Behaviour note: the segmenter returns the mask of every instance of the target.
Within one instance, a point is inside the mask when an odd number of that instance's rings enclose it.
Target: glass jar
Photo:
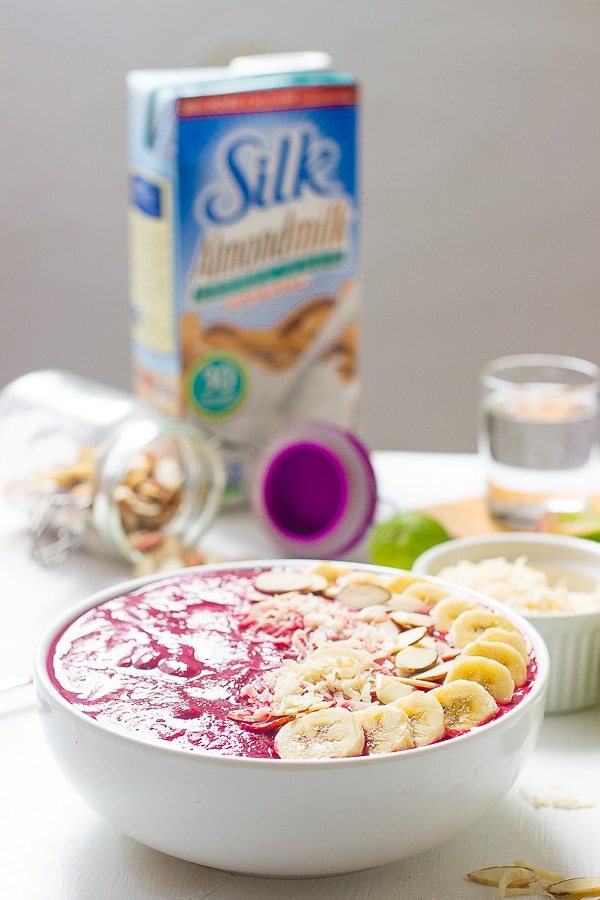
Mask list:
[[[196,427],[161,414],[132,395],[61,370],[34,371],[10,383],[0,394],[0,483],[6,497],[31,514],[32,554],[46,565],[61,562],[75,547],[83,544],[115,554],[136,563],[167,539],[176,539],[183,548],[193,548],[215,517],[223,495],[225,479],[224,467],[215,442]]]

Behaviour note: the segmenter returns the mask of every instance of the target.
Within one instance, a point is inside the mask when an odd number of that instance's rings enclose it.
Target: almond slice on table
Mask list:
[[[515,860],[512,866],[493,866],[469,872],[467,877],[477,883],[498,887],[501,897],[541,895],[551,897],[563,897],[575,900],[600,897],[600,877],[579,877],[567,879],[563,876],[548,871],[538,866],[532,865],[522,860]]]
[[[536,880],[536,874],[532,868],[521,866],[491,866],[467,873],[467,877],[476,883],[491,886],[499,886],[502,882],[505,887],[516,888],[525,888],[531,886]]]
[[[579,898],[594,897],[600,897],[600,877],[576,877],[553,883],[547,889],[551,895],[559,897]]]

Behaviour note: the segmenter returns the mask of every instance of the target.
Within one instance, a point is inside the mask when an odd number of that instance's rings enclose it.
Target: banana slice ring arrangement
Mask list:
[[[502,707],[518,703],[532,681],[534,665],[530,646],[510,618],[471,599],[453,595],[408,571],[389,576],[323,562],[300,571],[278,567],[260,572],[254,580],[253,606],[245,612],[243,624],[254,641],[276,641],[289,657],[282,665],[256,677],[248,686],[243,699],[249,704],[231,715],[243,728],[274,731],[275,752],[283,759],[314,759],[351,757],[401,751],[431,744],[471,729],[494,718]]]

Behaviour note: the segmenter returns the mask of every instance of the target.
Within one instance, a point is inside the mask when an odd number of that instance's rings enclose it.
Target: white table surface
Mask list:
[[[79,799],[57,768],[41,733],[33,688],[27,686],[0,695],[0,897],[10,900],[189,900],[209,897],[213,900],[311,900],[316,897],[338,900],[430,900],[498,897],[497,890],[468,882],[466,872],[486,865],[509,864],[517,858],[569,875],[600,875],[600,707],[580,713],[546,717],[535,753],[516,784],[502,801],[479,822],[439,848],[389,866],[353,874],[313,880],[285,880],[244,877],[187,863],[158,853],[113,830]],[[127,565],[78,552],[60,568],[44,569],[29,558],[25,518],[0,502],[0,569],[2,573],[2,624],[0,630],[0,677],[29,671],[37,639],[58,615],[91,593],[131,576]],[[401,508],[419,507],[482,494],[483,479],[477,458],[470,455],[381,452],[373,454],[382,499]],[[205,549],[226,559],[279,555],[248,514],[228,513],[212,529]],[[366,560],[366,549],[361,547],[350,558]],[[576,808],[560,808],[563,797],[573,801]],[[532,802],[533,796],[550,804],[542,808]]]

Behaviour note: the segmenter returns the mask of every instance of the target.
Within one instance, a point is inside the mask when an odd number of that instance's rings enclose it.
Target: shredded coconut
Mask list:
[[[386,629],[364,620],[361,611],[349,609],[338,603],[313,594],[291,593],[275,598],[270,597],[255,603],[245,616],[242,624],[249,627],[257,640],[279,637],[303,657],[301,662],[290,658],[283,666],[262,675],[246,694],[248,699],[259,700],[275,715],[297,714],[339,704],[349,709],[358,709],[371,703],[376,671],[393,671],[394,639]],[[252,691],[260,695],[251,698]],[[394,627],[393,636],[398,634]]]
[[[527,612],[567,612],[585,609],[600,608],[600,585],[592,592],[580,592],[569,590],[564,578],[552,586],[546,573],[529,565],[526,556],[521,556],[511,563],[503,557],[485,559],[476,563],[466,560],[445,568],[438,573],[439,577],[483,593],[518,611]]]

